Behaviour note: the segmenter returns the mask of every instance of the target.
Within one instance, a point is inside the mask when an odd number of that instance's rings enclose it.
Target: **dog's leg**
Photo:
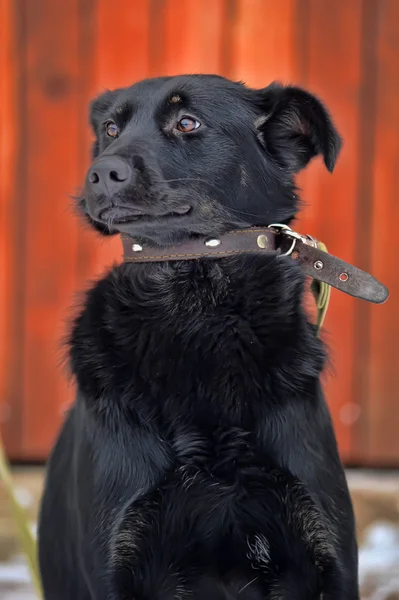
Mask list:
[[[319,408],[312,411],[312,421],[304,414],[297,413],[298,418],[295,430],[288,431],[286,440],[282,440],[281,449],[285,443],[290,450],[284,460],[291,472],[299,478],[306,486],[316,503],[323,513],[335,535],[337,552],[342,569],[342,586],[344,591],[342,596],[343,600],[355,600],[359,599],[358,578],[358,556],[354,515],[350,496],[342,464],[340,460],[331,420],[321,392]],[[307,448],[298,442],[295,447],[289,446],[289,441],[296,438],[307,440]],[[309,461],[309,449],[312,453]],[[297,411],[301,410],[297,404]]]
[[[94,599],[87,586],[78,553],[78,543],[76,527],[76,516],[73,509],[73,499],[74,489],[72,479],[73,436],[69,418],[68,418],[55,448],[48,466],[47,480],[51,480],[51,486],[47,485],[43,496],[39,524],[39,559],[43,591],[45,600],[91,600]]]

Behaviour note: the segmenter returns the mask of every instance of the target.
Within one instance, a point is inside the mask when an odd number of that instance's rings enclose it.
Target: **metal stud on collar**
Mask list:
[[[263,249],[267,249],[268,247],[268,240],[266,236],[267,235],[262,234],[257,237],[257,244],[259,248]]]
[[[220,245],[221,244],[221,240],[214,238],[213,238],[206,241],[205,240],[205,245],[208,247],[216,247]]]
[[[139,252],[143,251],[143,247],[139,244],[136,243],[132,245],[132,248],[133,252]]]

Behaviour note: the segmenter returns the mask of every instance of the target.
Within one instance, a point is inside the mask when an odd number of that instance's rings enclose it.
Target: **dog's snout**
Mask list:
[[[124,187],[130,183],[132,178],[132,170],[127,162],[121,158],[116,156],[111,156],[100,159],[92,165],[88,172],[87,181],[94,193],[99,194],[105,194],[110,196],[117,192],[121,191]]]

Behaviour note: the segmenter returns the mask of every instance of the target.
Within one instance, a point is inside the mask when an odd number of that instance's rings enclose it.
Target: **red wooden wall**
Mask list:
[[[75,215],[70,197],[80,188],[89,159],[90,136],[87,124],[87,104],[93,94],[149,76],[187,72],[214,72],[261,87],[274,79],[302,84],[325,99],[346,142],[334,176],[329,175],[317,160],[299,179],[307,205],[301,220],[301,229],[322,239],[334,253],[374,273],[391,288],[391,302],[376,308],[334,291],[325,334],[331,346],[333,368],[326,378],[326,391],[336,427],[342,456],[350,464],[399,465],[399,370],[395,353],[399,331],[397,304],[398,241],[395,236],[399,205],[399,0],[134,0],[67,0],[1,0],[1,110],[0,333],[0,422],[10,456],[21,459],[41,459],[46,457],[67,407],[73,399],[73,387],[63,371],[60,340],[65,333],[75,293],[121,254],[118,240],[103,240],[84,230]]]

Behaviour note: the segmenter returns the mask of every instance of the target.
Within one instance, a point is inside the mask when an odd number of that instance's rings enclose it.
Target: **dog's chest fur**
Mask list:
[[[284,258],[271,256],[259,258],[241,258],[156,265],[122,265],[115,269],[89,292],[84,310],[76,322],[71,339],[71,363],[80,388],[91,402],[100,406],[102,397],[112,398],[115,407],[126,409],[143,423],[154,422],[165,437],[173,435],[178,428],[193,428],[197,433],[220,434],[220,428],[236,427],[254,433],[273,408],[283,408],[287,398],[298,398],[298,402],[312,402],[323,363],[323,350],[302,310],[303,278],[298,268]]]

